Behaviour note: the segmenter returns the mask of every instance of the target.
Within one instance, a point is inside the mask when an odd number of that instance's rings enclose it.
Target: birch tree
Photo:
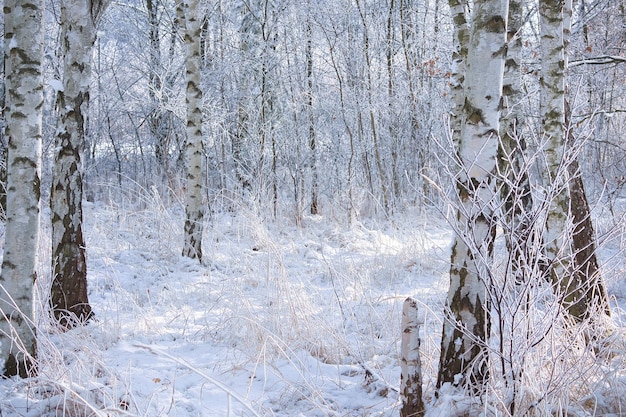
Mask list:
[[[498,157],[499,168],[501,179],[499,187],[502,200],[503,214],[501,224],[505,231],[506,244],[509,252],[509,271],[517,284],[522,284],[530,278],[529,274],[523,271],[525,264],[536,263],[531,257],[529,246],[534,244],[532,211],[533,207],[530,179],[528,172],[529,165],[526,159],[526,144],[524,136],[524,124],[521,64],[522,50],[523,3],[519,0],[509,0],[506,54],[503,84],[502,110],[500,132],[501,142]]]
[[[202,107],[203,96],[200,81],[202,59],[200,53],[201,23],[198,0],[184,0],[178,8],[179,19],[184,32],[185,45],[186,93],[187,143],[186,141],[187,179],[185,203],[186,218],[184,228],[184,242],[182,255],[194,259],[202,260],[202,239],[204,214],[203,201],[203,143],[202,124],[203,120]]]
[[[540,0],[539,7],[542,64],[541,71],[540,111],[545,142],[545,157],[546,169],[544,179],[548,192],[546,196],[550,204],[546,220],[545,245],[550,264],[549,272],[562,305],[570,316],[577,322],[594,317],[597,312],[608,313],[608,301],[604,287],[599,276],[594,250],[593,229],[590,223],[584,227],[589,220],[589,212],[583,185],[579,178],[572,134],[566,120],[566,80],[567,58],[565,48],[569,42],[572,8],[572,0]],[[573,227],[570,215],[574,218]]]
[[[307,11],[305,24],[306,38],[306,47],[305,51],[307,88],[306,93],[306,103],[308,114],[308,139],[310,155],[311,185],[310,213],[314,215],[318,214],[318,203],[319,189],[317,143],[315,124],[315,117],[313,103],[314,90],[313,75],[313,39],[311,1],[307,0]]]
[[[486,285],[489,281],[488,268],[493,252],[496,221],[494,213],[494,201],[496,194],[495,179],[499,141],[500,104],[504,63],[504,53],[507,7],[500,0],[487,0],[475,3],[469,31],[469,40],[463,90],[464,104],[462,109],[458,147],[459,170],[456,179],[458,202],[455,237],[452,249],[450,275],[450,286],[446,303],[448,314],[444,321],[439,372],[437,385],[440,390],[449,385],[458,388],[469,385],[474,387],[475,392],[480,393],[488,376],[488,362],[487,341],[491,327],[488,300],[486,296]],[[462,38],[458,46],[463,49]]]
[[[4,30],[5,42],[5,83],[7,92],[4,113],[8,143],[7,212],[4,253],[0,278],[0,352],[4,375],[27,377],[36,373],[36,335],[33,317],[33,288],[36,277],[37,251],[39,232],[41,144],[42,138],[43,81],[42,71],[43,49],[43,21],[44,1],[6,0],[4,4],[5,22]]]
[[[72,327],[78,322],[88,320],[92,315],[92,310],[88,300],[87,287],[87,269],[85,243],[82,226],[83,218],[82,200],[83,196],[83,173],[82,160],[85,144],[90,93],[91,57],[96,38],[96,27],[110,0],[62,0],[61,5],[61,45],[63,78],[61,87],[57,93],[57,101],[58,121],[55,142],[55,155],[50,202],[52,215],[52,266],[53,276],[50,301],[54,316],[64,327]]]

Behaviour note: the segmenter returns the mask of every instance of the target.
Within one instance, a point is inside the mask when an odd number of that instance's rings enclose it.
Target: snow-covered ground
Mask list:
[[[143,205],[124,203],[87,205],[85,213],[89,268],[89,295],[97,319],[84,327],[61,334],[42,324],[40,331],[41,376],[28,380],[0,381],[0,416],[292,416],[398,416],[400,318],[403,300],[408,296],[417,298],[424,321],[422,328],[422,354],[426,400],[431,400],[438,359],[443,301],[448,283],[450,229],[441,215],[415,210],[385,222],[364,222],[348,227],[322,217],[308,217],[300,227],[287,220],[268,222],[242,207],[228,213],[215,214],[207,223],[204,243],[205,265],[180,257],[182,237],[182,209],[163,206],[158,194],[145,195]],[[621,297],[626,295],[619,242],[612,241],[604,253],[613,263],[609,275],[611,291]],[[619,369],[610,368],[616,385],[625,383]],[[611,405],[613,415],[626,415]],[[444,410],[442,415],[454,415],[454,409]]]

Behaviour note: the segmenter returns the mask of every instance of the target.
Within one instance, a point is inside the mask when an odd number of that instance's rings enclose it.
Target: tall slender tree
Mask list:
[[[505,238],[509,253],[511,276],[515,278],[518,284],[530,278],[523,270],[525,264],[531,263],[528,246],[534,244],[532,215],[533,204],[528,166],[525,159],[526,144],[524,137],[523,96],[521,78],[523,4],[522,0],[509,0],[509,9],[507,25],[507,38],[505,67],[503,79],[502,113],[500,129],[501,140],[498,157],[499,168],[501,179],[499,186],[502,200],[503,215],[501,224],[506,231]]]
[[[82,201],[83,189],[82,157],[84,150],[87,127],[90,91],[91,57],[97,34],[96,28],[110,0],[61,0],[61,21],[62,85],[57,94],[58,126],[55,140],[57,152],[55,156],[50,202],[52,215],[52,268],[53,274],[50,303],[55,317],[61,325],[69,328],[92,317],[92,310],[88,300],[87,287],[87,268],[85,242],[82,229],[83,217]]]
[[[184,230],[184,242],[182,255],[194,259],[202,260],[202,240],[204,215],[203,198],[203,167],[204,157],[202,125],[203,121],[203,96],[200,81],[202,58],[200,52],[200,41],[202,24],[198,0],[185,0],[178,6],[178,13],[181,25],[184,31],[185,46],[186,88],[186,107],[187,129],[186,154],[187,164],[187,179],[185,203],[186,215]]]
[[[18,375],[25,377],[36,374],[36,335],[33,314],[33,288],[36,276],[40,205],[40,175],[42,128],[43,90],[42,62],[43,58],[43,20],[44,2],[39,0],[6,0],[4,4],[5,66],[6,99],[4,112],[8,150],[7,214],[3,262],[0,278],[0,358],[3,375],[8,376]]]
[[[305,26],[306,36],[306,48],[305,50],[306,64],[307,92],[306,103],[308,115],[308,139],[310,155],[311,185],[310,213],[314,215],[319,213],[318,201],[319,191],[318,164],[318,157],[317,142],[315,126],[315,117],[313,105],[314,88],[313,77],[313,44],[312,11],[311,0],[307,0],[307,10]]]
[[[568,267],[567,262],[571,253],[566,231],[569,207],[569,196],[566,184],[565,157],[565,125],[564,121],[565,109],[565,65],[563,22],[564,3],[560,0],[540,0],[539,5],[541,48],[541,57],[542,61],[540,77],[541,90],[540,105],[542,128],[546,143],[545,155],[546,169],[543,174],[546,187],[553,195],[545,197],[551,202],[546,222],[545,245],[551,265],[550,271],[555,282],[559,282],[567,287],[565,275]],[[571,289],[563,288],[566,295]]]
[[[583,185],[579,175],[575,152],[574,136],[566,119],[566,78],[567,62],[566,47],[569,43],[571,26],[572,0],[540,0],[539,13],[541,29],[541,95],[540,108],[543,132],[546,140],[546,171],[543,179],[549,192],[550,205],[546,221],[545,245],[550,264],[549,272],[554,283],[554,287],[567,313],[577,322],[596,317],[597,313],[609,314],[608,298],[599,274],[599,270],[595,256],[595,245],[589,209]]]
[[[475,3],[471,23],[463,90],[463,104],[458,145],[459,169],[456,181],[459,207],[457,211],[456,228],[457,233],[452,248],[449,290],[446,305],[448,313],[443,325],[440,364],[437,386],[441,389],[446,383],[458,388],[470,385],[476,393],[481,393],[488,374],[488,339],[491,329],[489,303],[486,294],[486,286],[489,282],[489,264],[492,258],[496,227],[494,204],[496,192],[495,179],[499,141],[499,125],[504,59],[507,6],[499,0],[487,0]]]

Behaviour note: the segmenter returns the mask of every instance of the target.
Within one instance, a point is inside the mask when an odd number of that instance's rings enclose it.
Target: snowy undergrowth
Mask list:
[[[406,296],[418,294],[434,336],[424,338],[434,364],[438,342],[440,304],[447,280],[444,274],[450,235],[442,223],[418,216],[400,228],[387,224],[344,227],[319,217],[306,218],[303,228],[286,221],[266,222],[243,207],[235,213],[216,213],[207,223],[204,245],[205,265],[180,257],[183,216],[179,206],[165,207],[156,192],[145,192],[140,203],[94,204],[85,207],[90,299],[97,316],[88,326],[61,334],[44,325],[40,330],[41,376],[27,381],[8,381],[0,385],[3,415],[51,415],[222,416],[257,415],[276,416],[365,416],[397,414],[399,368],[397,360],[401,303]]]
[[[422,328],[422,355],[426,400],[431,403],[439,354],[442,309],[448,282],[450,229],[439,216],[407,212],[392,221],[341,226],[322,217],[307,217],[300,228],[286,220],[266,221],[242,207],[232,212],[216,213],[207,221],[204,241],[205,265],[181,257],[183,212],[179,205],[166,206],[157,192],[142,192],[139,202],[121,199],[115,204],[87,205],[85,214],[88,251],[90,299],[97,318],[87,326],[62,334],[43,324],[40,329],[41,376],[27,380],[11,380],[0,383],[1,416],[362,416],[394,416],[398,414],[400,314],[403,300],[410,295],[418,300],[425,324]],[[556,363],[553,375],[570,377],[548,387],[564,389],[586,378],[591,390],[553,395],[569,404],[544,404],[534,415],[566,409],[577,415],[615,415],[623,390],[623,351],[616,352],[605,365],[585,368],[583,360],[577,363],[574,374],[565,361],[542,347],[527,365],[550,372],[547,362]],[[463,412],[463,402],[446,405],[444,397],[430,414],[443,416]],[[469,404],[466,409],[489,415],[504,415],[496,408],[488,409]],[[537,381],[529,398],[540,398],[542,386]],[[610,289],[623,286],[612,277]],[[624,266],[615,259],[612,272]],[[50,275],[43,264],[40,276]],[[44,260],[47,244],[41,243]],[[494,399],[501,391],[494,385]]]

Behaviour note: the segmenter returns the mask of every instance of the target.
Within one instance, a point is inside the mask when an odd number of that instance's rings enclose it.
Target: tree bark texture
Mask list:
[[[404,301],[402,313],[402,320],[401,327],[402,331],[401,342],[401,387],[400,392],[402,400],[402,407],[400,411],[401,417],[419,417],[423,416],[425,412],[424,403],[422,397],[422,376],[420,352],[420,342],[419,331],[421,323],[418,314],[417,301],[409,297]]]
[[[41,145],[42,136],[43,80],[42,70],[43,50],[43,20],[44,2],[37,0],[4,0],[5,67],[6,99],[4,113],[8,144],[7,212],[4,253],[0,278],[0,360],[3,366],[2,373],[6,376],[19,375],[23,377],[36,375],[36,334],[33,313],[33,289],[36,278],[37,252],[39,233]]]
[[[186,55],[185,61],[187,85],[186,92],[187,118],[187,139],[186,144],[187,174],[186,195],[185,199],[186,217],[184,228],[184,241],[182,255],[194,259],[202,260],[202,240],[204,215],[203,198],[203,138],[202,129],[203,115],[202,111],[203,97],[200,82],[200,71],[202,62],[200,53],[201,19],[198,0],[184,0],[181,22],[184,26]]]
[[[521,79],[522,38],[521,33],[523,22],[523,3],[519,0],[509,0],[509,9],[507,25],[507,43],[503,85],[502,113],[500,131],[501,143],[498,156],[499,171],[502,178],[499,185],[501,197],[503,201],[503,215],[502,224],[509,253],[511,272],[518,284],[530,279],[522,268],[531,262],[528,246],[534,243],[532,211],[533,204],[528,166],[524,157],[526,146],[524,138],[524,116],[521,111],[523,99]]]
[[[491,327],[486,285],[489,285],[489,267],[492,259],[496,220],[494,213],[494,203],[496,195],[495,180],[499,134],[500,107],[505,45],[507,8],[498,0],[488,0],[475,5],[470,34],[466,64],[462,120],[458,152],[460,167],[457,177],[458,208],[456,226],[456,235],[451,254],[450,285],[446,306],[449,314],[444,320],[439,373],[437,385],[441,390],[447,383],[458,388],[470,385],[475,394],[481,393],[488,374],[488,361],[487,342]]]
[[[564,114],[565,92],[565,64],[563,25],[563,2],[559,0],[540,0],[539,5],[540,29],[541,42],[540,105],[543,132],[545,136],[545,159],[544,184],[547,190],[546,198],[551,201],[546,221],[546,232],[544,237],[546,252],[551,266],[550,272],[555,282],[566,280],[567,260],[570,254],[568,237],[566,232],[569,203],[569,197],[566,185],[565,154],[565,131]]]
[[[314,89],[313,78],[313,44],[311,6],[311,0],[307,0],[306,35],[306,48],[305,52],[306,62],[307,90],[307,95],[306,102],[308,113],[308,139],[310,155],[311,185],[310,214],[314,215],[318,214],[318,195],[319,193],[317,143],[315,127],[315,116],[313,104]]]
[[[161,57],[161,48],[158,10],[159,12],[159,2],[155,0],[146,0],[146,8],[148,15],[150,49],[149,96],[152,107],[148,120],[148,126],[154,141],[154,150],[159,169],[163,171],[164,177],[168,176],[167,168],[168,166],[168,149],[166,129],[166,118],[163,113],[159,99],[163,95],[161,75],[157,72],[162,68]]]
[[[450,122],[450,131],[453,141],[458,141],[460,137],[461,131],[464,100],[464,89],[466,65],[470,34],[465,7],[465,2],[458,0],[448,0],[454,26],[453,42],[452,67],[450,77],[450,92],[454,106],[451,113]]]
[[[578,308],[584,310],[584,318],[595,320],[602,324],[601,316],[611,316],[609,297],[604,283],[596,253],[595,235],[593,223],[591,217],[591,209],[588,201],[582,176],[577,157],[568,164],[569,186],[571,203],[570,210],[574,227],[572,238],[572,244],[574,267],[574,279],[578,284],[577,304],[581,304]],[[566,101],[565,106],[565,122],[568,127],[567,134],[567,143],[574,143],[575,139],[573,130],[570,125],[571,111]]]
[[[547,197],[550,203],[546,220],[545,245],[550,266],[549,271],[556,292],[565,310],[578,323],[587,317],[587,305],[585,295],[586,278],[581,282],[581,275],[574,272],[576,255],[572,251],[572,237],[574,232],[569,221],[571,200],[568,184],[568,170],[573,158],[569,154],[568,150],[572,144],[567,141],[567,127],[565,121],[565,83],[567,62],[564,48],[569,40],[571,16],[571,1],[549,0],[540,0],[539,11],[541,31],[541,52],[542,64],[540,84],[541,88],[540,109],[545,140],[545,159],[547,167],[544,180],[547,190]]]
[[[83,215],[82,201],[83,195],[83,173],[82,160],[85,144],[90,93],[91,59],[92,51],[96,38],[96,26],[108,3],[108,0],[62,0],[61,5],[62,36],[61,34],[63,79],[62,88],[57,95],[58,124],[56,138],[56,148],[50,201],[52,216],[52,268],[53,274],[50,303],[56,320],[64,327],[71,327],[90,318],[92,314],[87,292],[87,271],[85,242],[82,229]]]

